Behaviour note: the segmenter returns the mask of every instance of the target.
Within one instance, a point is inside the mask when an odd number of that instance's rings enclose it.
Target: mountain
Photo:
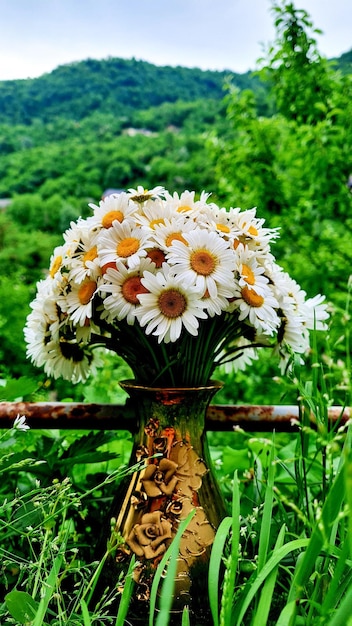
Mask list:
[[[36,118],[46,123],[54,117],[81,120],[90,115],[95,111],[123,116],[134,110],[144,110],[167,102],[171,103],[180,100],[188,102],[204,99],[222,99],[224,95],[224,81],[231,74],[233,83],[241,89],[252,88],[257,80],[251,73],[241,74],[234,74],[229,71],[205,71],[195,68],[159,66],[143,61],[109,58],[105,60],[90,59],[60,66],[53,71],[34,79],[0,81],[0,123],[9,124],[31,124]]]
[[[345,53],[344,53],[339,57],[331,59],[334,62],[336,69],[340,69],[343,73],[348,74],[352,74],[352,47],[351,50]]]

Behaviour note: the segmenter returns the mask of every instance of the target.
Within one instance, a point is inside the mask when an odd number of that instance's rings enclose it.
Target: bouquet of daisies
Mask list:
[[[114,351],[131,367],[137,383],[149,385],[192,386],[207,384],[215,368],[225,362],[243,370],[255,358],[262,347],[272,347],[284,370],[293,354],[304,355],[309,348],[309,329],[324,329],[328,315],[321,295],[308,299],[300,286],[275,262],[270,243],[278,237],[278,229],[264,228],[264,220],[256,217],[256,209],[223,208],[209,201],[210,195],[203,192],[197,200],[194,192],[170,193],[162,187],[146,190],[140,187],[108,196],[97,205],[91,203],[92,215],[86,219],[79,218],[63,235],[63,244],[54,250],[47,277],[39,282],[25,328],[28,357],[49,376],[65,378],[74,382],[84,381],[96,370],[96,347]]]

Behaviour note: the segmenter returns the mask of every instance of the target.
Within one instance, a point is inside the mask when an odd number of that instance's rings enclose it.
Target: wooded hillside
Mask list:
[[[157,66],[150,63],[133,59],[109,58],[105,60],[88,59],[84,61],[60,66],[52,72],[34,79],[6,81],[0,81],[0,121],[12,124],[31,124],[36,118],[46,123],[54,117],[61,117],[66,119],[81,120],[96,111],[122,116],[127,116],[133,110],[143,110],[168,102],[172,103],[178,100],[189,102],[201,99],[211,99],[220,100],[223,96],[224,79],[231,74],[236,85],[241,89],[252,87],[256,81],[250,73],[241,75],[228,72],[205,71],[181,67]]]

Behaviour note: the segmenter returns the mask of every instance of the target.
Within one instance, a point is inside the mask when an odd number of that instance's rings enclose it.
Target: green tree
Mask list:
[[[294,4],[285,0],[273,3],[272,9],[276,31],[276,40],[268,49],[267,58],[262,60],[264,64],[261,74],[262,79],[269,81],[271,92],[278,111],[288,119],[293,119],[301,123],[314,123],[323,118],[325,109],[329,107],[331,91],[331,72],[329,63],[319,53],[315,36],[321,34],[320,30],[315,28],[306,10],[295,8]]]

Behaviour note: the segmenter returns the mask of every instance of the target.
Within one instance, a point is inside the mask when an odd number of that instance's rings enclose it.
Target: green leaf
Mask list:
[[[26,592],[17,590],[13,590],[5,596],[5,603],[9,612],[14,619],[21,624],[26,624],[33,621],[39,606],[37,602]]]
[[[3,401],[11,402],[35,392],[38,387],[38,383],[34,380],[24,376],[17,379],[12,379],[7,381],[5,386],[0,388],[0,400]]]

